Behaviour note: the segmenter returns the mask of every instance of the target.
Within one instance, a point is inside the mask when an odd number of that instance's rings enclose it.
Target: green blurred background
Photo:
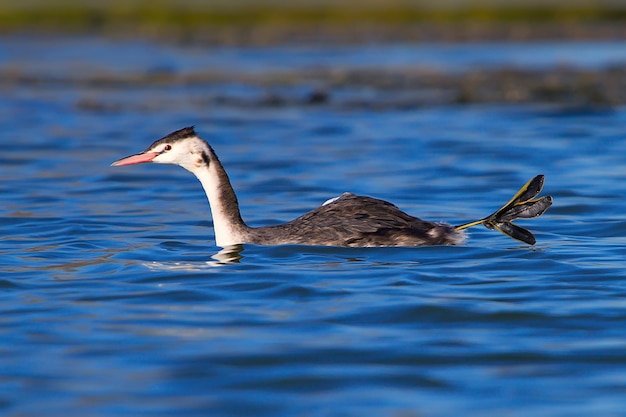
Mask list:
[[[1,0],[0,5],[0,33],[27,32],[65,33],[88,32],[105,33],[117,36],[139,36],[158,37],[179,41],[202,41],[216,43],[247,43],[258,44],[288,42],[310,42],[337,41],[352,42],[398,40],[406,41],[557,38],[624,38],[626,30],[626,1],[610,0],[488,0],[474,1],[452,0],[352,0],[339,1],[325,0],[214,0],[210,1],[190,0],[81,1],[77,0],[46,1],[42,0]]]

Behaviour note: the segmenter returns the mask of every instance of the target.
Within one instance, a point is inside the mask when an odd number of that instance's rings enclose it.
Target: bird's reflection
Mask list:
[[[243,245],[239,244],[235,245],[226,246],[211,257],[216,260],[218,264],[225,265],[234,263],[238,263],[243,257],[242,253],[243,251]]]
[[[156,262],[144,263],[144,265],[150,269],[155,270],[199,271],[204,269],[228,265],[238,263],[243,257],[243,245],[238,244],[225,247],[210,257],[213,259],[205,262],[190,263],[176,262]]]

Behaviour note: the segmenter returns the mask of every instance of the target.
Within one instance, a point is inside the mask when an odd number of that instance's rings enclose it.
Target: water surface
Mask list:
[[[0,157],[0,276],[2,323],[0,330],[0,408],[6,416],[61,415],[65,416],[206,415],[406,415],[557,416],[622,415],[626,385],[626,285],[625,281],[626,109],[540,106],[450,106],[410,109],[337,109],[326,106],[202,106],[189,98],[202,92],[174,86],[114,87],[47,84],[26,87],[3,85],[0,106],[3,129]],[[233,264],[217,257],[210,214],[201,186],[187,171],[171,166],[108,167],[113,160],[143,150],[151,141],[191,123],[212,144],[230,174],[246,221],[253,227],[287,221],[345,191],[381,197],[423,218],[461,223],[482,217],[502,205],[526,181],[538,172],[546,175],[545,192],[554,196],[555,204],[543,217],[522,223],[537,235],[538,245],[530,248],[487,229],[471,229],[468,244],[456,247],[384,248],[355,249],[290,246],[264,247],[245,245]],[[115,50],[79,41],[81,56],[49,57],[37,72],[96,67],[114,73],[127,58],[136,68],[150,70],[155,46]],[[92,110],[78,104],[85,95],[109,98],[120,106]],[[184,67],[209,58],[183,49],[176,64]],[[18,65],[9,44],[3,46],[1,66]],[[32,41],[18,56],[36,56],[46,44]]]
[[[376,43],[360,45],[282,45],[263,47],[180,46],[155,44],[139,40],[125,41],[89,37],[69,38],[52,37],[46,40],[27,37],[14,37],[0,47],[0,57],[4,66],[9,64],[32,68],[39,72],[44,67],[46,72],[62,74],[69,68],[76,70],[119,72],[129,71],[164,70],[190,72],[209,69],[230,73],[240,73],[288,70],[307,70],[320,67],[359,68],[383,67],[388,68],[404,68],[408,66],[424,66],[445,71],[460,71],[478,68],[509,66],[529,68],[547,68],[558,65],[588,68],[601,68],[626,62],[626,48],[621,41],[490,42],[460,43],[380,44]]]

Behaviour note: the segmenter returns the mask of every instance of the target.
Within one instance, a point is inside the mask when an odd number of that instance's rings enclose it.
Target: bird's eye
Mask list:
[[[168,151],[172,149],[171,145],[167,144],[164,148],[164,151]]]

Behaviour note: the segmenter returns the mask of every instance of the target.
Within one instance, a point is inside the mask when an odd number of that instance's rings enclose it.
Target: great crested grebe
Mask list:
[[[186,127],[157,140],[143,152],[114,162],[111,166],[122,166],[149,162],[179,165],[194,174],[200,181],[208,198],[213,218],[216,244],[222,247],[245,243],[265,245],[294,244],[361,247],[392,246],[450,245],[463,243],[465,239],[464,229],[481,224],[490,229],[495,229],[515,239],[531,245],[535,243],[535,238],[531,232],[513,224],[513,220],[520,218],[533,218],[541,215],[552,205],[551,196],[536,197],[543,187],[544,175],[538,175],[525,184],[509,202],[493,214],[480,220],[458,226],[422,220],[405,213],[392,204],[375,198],[345,193],[336,198],[329,200],[321,206],[285,224],[261,227],[248,227],[242,219],[237,199],[226,172],[211,146],[197,135],[193,127]]]

